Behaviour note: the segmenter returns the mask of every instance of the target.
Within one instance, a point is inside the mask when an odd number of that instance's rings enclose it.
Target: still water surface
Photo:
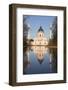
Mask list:
[[[57,48],[50,48],[43,46],[26,46],[28,47],[24,48],[23,59],[23,74],[27,75],[28,74],[41,74],[46,73],[44,74],[49,73],[57,73]]]

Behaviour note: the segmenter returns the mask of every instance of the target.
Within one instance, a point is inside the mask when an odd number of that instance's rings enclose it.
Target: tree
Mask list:
[[[51,26],[52,33],[52,37],[49,41],[49,45],[57,45],[57,17],[55,17],[52,23],[52,28]]]
[[[53,22],[53,31],[52,29],[53,37],[53,42],[56,46],[57,44],[57,18],[56,16]]]
[[[28,21],[27,23],[28,16],[23,16],[23,43],[25,47],[27,45],[27,41],[28,31],[29,30]]]

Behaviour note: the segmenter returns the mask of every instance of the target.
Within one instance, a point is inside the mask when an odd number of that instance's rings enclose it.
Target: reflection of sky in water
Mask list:
[[[56,62],[54,62],[54,60],[52,60],[53,58],[51,57],[51,54],[49,53],[49,49],[47,49],[45,47],[43,48],[43,47],[39,47],[37,46],[37,48],[35,48],[33,47],[31,48],[32,50],[29,49],[27,52],[29,53],[29,57],[28,60],[31,63],[27,64],[27,67],[24,68],[23,66],[23,69],[25,73],[24,74],[56,73],[57,72],[57,67],[55,67],[57,63]],[[41,59],[39,58],[40,55],[43,55],[43,58]],[[39,55],[38,54],[39,54]],[[56,59],[55,60],[56,60]]]

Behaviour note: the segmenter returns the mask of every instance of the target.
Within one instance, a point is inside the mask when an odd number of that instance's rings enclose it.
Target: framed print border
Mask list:
[[[21,4],[12,4],[10,5],[9,6],[9,85],[16,86],[32,85],[36,85],[40,84],[38,85],[43,84],[51,84],[62,83],[66,83],[66,7],[54,6],[50,6],[36,5]],[[28,82],[17,82],[16,80],[17,74],[16,76],[17,64],[17,54],[16,56],[17,48],[16,50],[17,46],[16,44],[18,43],[16,43],[17,37],[17,23],[16,25],[17,20],[17,16],[16,12],[17,8],[27,8],[31,9],[30,8],[36,9],[40,9],[44,10],[42,9],[46,10],[44,9],[51,10],[61,10],[65,13],[63,15],[64,21],[64,25],[63,23],[64,27],[63,30],[64,36],[63,34],[64,38],[63,40],[65,41],[63,41],[64,45],[63,50],[64,50],[64,54],[63,63],[64,64],[63,67],[64,65],[63,72],[63,80],[56,80],[46,81],[42,81]]]

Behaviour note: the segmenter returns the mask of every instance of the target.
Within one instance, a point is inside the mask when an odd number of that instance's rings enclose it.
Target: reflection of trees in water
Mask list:
[[[53,69],[56,73],[57,71],[57,48],[49,48],[49,52],[51,56],[51,60],[50,64],[52,64],[52,71]]]
[[[28,59],[28,49],[29,48],[25,47],[23,49],[23,72],[25,75],[25,68],[27,68],[29,66],[30,62]]]

